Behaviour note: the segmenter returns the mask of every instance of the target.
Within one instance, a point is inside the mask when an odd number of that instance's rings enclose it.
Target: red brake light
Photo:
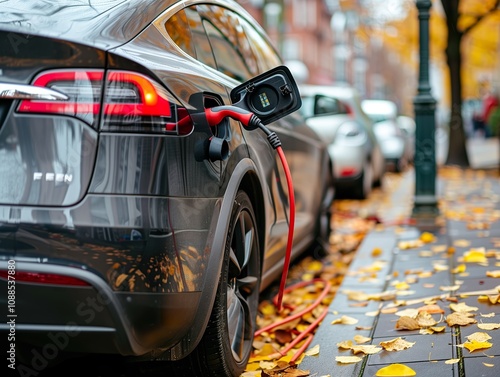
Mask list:
[[[351,167],[344,167],[346,168],[342,168],[340,174],[342,177],[346,177],[354,175],[356,173],[356,169]]]
[[[353,116],[354,114],[353,110],[352,110],[351,106],[350,106],[346,104],[345,105],[346,109],[346,113],[349,115]]]
[[[159,116],[170,117],[171,113],[170,108],[170,103],[164,90],[144,76],[140,74],[123,71],[112,71],[108,73],[106,90],[104,114],[109,115],[120,115]]]
[[[87,122],[93,124],[97,117],[100,111],[100,103],[104,74],[104,70],[56,70],[42,73],[35,78],[33,85],[50,88],[67,95],[70,100],[64,101],[21,100],[18,110],[19,112],[34,113],[45,113],[67,115],[74,116]]]
[[[153,132],[183,135],[190,133],[193,127],[192,122],[184,108],[178,106],[173,98],[163,87],[145,75],[136,72],[112,70],[105,75],[105,70],[100,70],[71,69],[73,70],[56,70],[43,72],[35,78],[33,85],[45,87],[61,92],[70,98],[66,101],[56,101],[22,100],[18,108],[18,112],[29,113],[56,114],[73,116],[80,119],[97,128],[97,121],[102,108],[103,117],[101,125],[102,129],[108,131],[133,132]]]
[[[26,272],[16,271],[15,276],[16,282],[22,282],[42,284],[49,284],[71,286],[90,286],[90,284],[85,281],[72,277],[62,275],[46,273]],[[2,270],[0,273],[0,278],[8,279],[8,275],[7,271]]]
[[[102,123],[102,129],[110,131],[131,132],[149,132],[168,133],[178,135],[185,135],[191,132],[193,125],[189,116],[181,122],[186,114],[185,108],[177,106],[174,99],[161,85],[142,74],[128,71],[110,71],[107,76],[104,97],[104,111]]]

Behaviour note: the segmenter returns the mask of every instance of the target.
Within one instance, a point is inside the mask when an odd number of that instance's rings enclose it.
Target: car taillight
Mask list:
[[[108,131],[169,133],[167,134],[185,135],[191,132],[193,125],[186,109],[177,105],[175,99],[160,85],[149,77],[136,72],[112,70],[105,74],[104,70],[90,70],[76,69],[74,70],[57,70],[44,72],[35,78],[33,85],[46,87],[61,92],[70,98],[66,101],[56,101],[22,100],[18,108],[18,112],[68,115],[78,118],[97,128],[99,117],[102,113],[101,129]]]
[[[187,114],[184,108],[176,106],[168,92],[156,82],[141,74],[127,71],[110,71],[107,76],[104,97],[104,108],[102,124],[102,130],[126,132],[167,132],[181,135],[189,133],[193,127],[189,117],[180,122]]]
[[[66,101],[28,100],[22,100],[18,108],[18,112],[29,113],[56,114],[74,116],[94,126],[100,111],[100,103],[104,74],[104,70],[55,70],[45,72],[37,76],[32,84],[36,86],[46,87],[61,92],[70,98]]]
[[[62,275],[46,273],[26,272],[16,271],[15,276],[16,282],[21,282],[41,284],[48,284],[70,286],[91,286],[88,282],[73,277]],[[3,270],[0,273],[0,278],[8,279],[8,275],[7,271]]]
[[[356,173],[356,169],[352,167],[345,167],[341,169],[340,174],[341,177],[347,177],[352,176]]]

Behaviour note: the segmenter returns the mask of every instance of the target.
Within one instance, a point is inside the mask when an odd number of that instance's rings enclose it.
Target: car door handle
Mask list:
[[[61,93],[51,89],[47,88],[30,85],[18,84],[0,83],[0,99],[17,99],[40,100],[46,100],[50,101],[65,100],[69,99],[69,97]]]

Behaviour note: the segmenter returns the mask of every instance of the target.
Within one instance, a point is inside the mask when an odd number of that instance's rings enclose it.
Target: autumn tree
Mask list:
[[[449,149],[446,164],[453,164],[465,167],[470,166],[465,144],[466,139],[463,125],[462,112],[462,82],[461,78],[462,62],[462,55],[461,46],[463,38],[467,35],[475,28],[486,18],[490,15],[499,10],[500,0],[482,0],[475,9],[471,7],[467,8],[462,7],[464,1],[458,0],[441,0],[442,5],[446,18],[447,32],[447,45],[445,50],[446,60],[449,71],[451,102],[450,134],[449,141]]]

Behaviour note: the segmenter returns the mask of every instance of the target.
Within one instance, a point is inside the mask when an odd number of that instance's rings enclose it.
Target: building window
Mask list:
[[[316,0],[293,0],[292,10],[293,12],[293,25],[300,28],[313,27],[317,25],[318,20],[316,12]]]
[[[301,47],[299,41],[294,39],[286,39],[283,44],[283,59],[286,60],[297,60],[301,58]]]

